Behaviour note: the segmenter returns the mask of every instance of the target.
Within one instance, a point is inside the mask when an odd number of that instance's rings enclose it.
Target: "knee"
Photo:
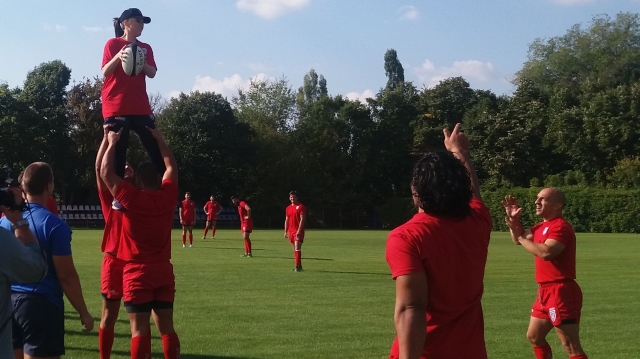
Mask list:
[[[579,341],[575,341],[570,338],[562,338],[561,341],[562,346],[566,353],[567,353],[571,356],[576,355],[583,354],[582,348],[581,347]]]
[[[526,335],[528,340],[532,345],[537,346],[543,346],[547,343],[546,342],[545,336],[542,336],[539,332],[533,331],[528,331]]]

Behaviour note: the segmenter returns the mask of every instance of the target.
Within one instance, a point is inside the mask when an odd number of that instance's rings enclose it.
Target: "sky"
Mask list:
[[[563,35],[575,24],[589,25],[594,16],[604,14],[614,17],[619,12],[640,12],[640,0],[218,0],[140,0],[134,1],[52,0],[0,0],[0,83],[6,83],[11,87],[22,87],[27,73],[43,62],[62,60],[72,71],[72,82],[99,76],[104,45],[114,34],[112,19],[130,7],[136,7],[152,19],[138,39],[153,48],[158,71],[155,78],[147,80],[147,92],[168,98],[193,91],[215,91],[231,100],[240,88],[247,89],[252,79],[286,79],[295,91],[302,85],[304,75],[312,68],[326,79],[329,94],[361,99],[374,96],[385,85],[384,54],[389,49],[395,49],[405,72],[405,80],[410,81],[419,89],[430,88],[449,77],[463,76],[473,88],[490,90],[497,94],[511,94],[515,89],[509,81],[526,61],[529,44],[537,38],[545,39]]]

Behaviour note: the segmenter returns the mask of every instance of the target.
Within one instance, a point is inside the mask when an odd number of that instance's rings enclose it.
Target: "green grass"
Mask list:
[[[215,241],[201,241],[201,230],[196,230],[193,249],[181,247],[179,232],[174,231],[173,256],[177,289],[174,318],[182,349],[182,359],[243,358],[277,359],[296,358],[386,358],[394,333],[393,323],[394,285],[384,258],[384,247],[387,231],[308,231],[303,249],[303,273],[294,273],[291,247],[279,231],[256,230],[252,235],[254,259],[242,258],[243,244],[238,230],[218,230]],[[640,237],[636,235],[610,234],[578,234],[578,281],[585,292],[581,333],[583,346],[591,358],[640,358],[638,339],[640,335],[638,300],[640,296],[640,275],[638,268],[640,254]],[[533,354],[525,337],[530,308],[536,289],[533,273],[533,258],[523,248],[512,245],[506,233],[493,233],[486,273],[484,301],[486,342],[490,358],[532,358]],[[82,281],[85,298],[90,310],[96,317],[96,328],[92,333],[82,334],[78,316],[68,303],[66,309],[66,358],[97,358],[97,328],[101,305],[99,274],[102,255],[99,250],[101,231],[76,229],[73,242],[74,260]],[[113,358],[129,358],[129,321],[122,307],[117,327]],[[162,358],[161,344],[154,327],[153,358]],[[549,338],[557,358],[566,357],[552,332]]]

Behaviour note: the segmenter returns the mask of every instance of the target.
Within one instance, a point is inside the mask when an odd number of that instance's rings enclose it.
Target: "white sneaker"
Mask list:
[[[124,208],[120,202],[115,199],[113,199],[112,204],[112,209],[120,211],[124,210]]]
[[[190,245],[189,248],[193,248],[193,245]]]
[[[185,248],[186,248],[185,244],[183,244],[182,247]]]

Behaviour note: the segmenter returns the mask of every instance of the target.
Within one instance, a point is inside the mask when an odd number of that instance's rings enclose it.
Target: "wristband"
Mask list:
[[[29,225],[29,221],[28,220],[23,218],[15,223],[13,223],[11,224],[11,228],[14,230],[18,229],[20,227],[27,225]]]

